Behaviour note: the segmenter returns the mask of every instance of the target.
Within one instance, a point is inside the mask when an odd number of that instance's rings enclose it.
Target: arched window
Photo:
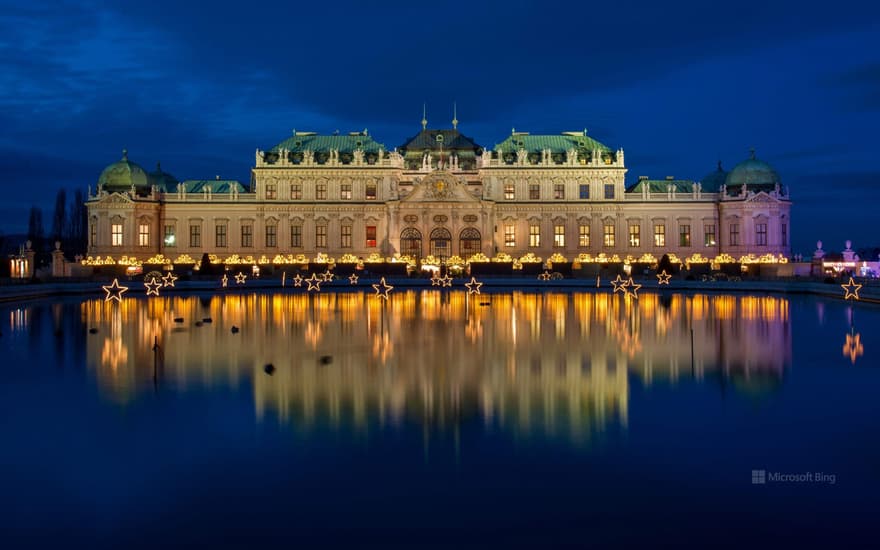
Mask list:
[[[430,254],[440,259],[444,259],[450,256],[451,240],[451,233],[446,229],[441,227],[437,227],[430,233]]]
[[[459,255],[466,260],[475,254],[481,251],[481,236],[479,231],[474,228],[464,228],[460,234]]]
[[[401,254],[411,256],[415,258],[421,258],[422,240],[421,232],[414,228],[407,228],[402,231],[400,240]]]

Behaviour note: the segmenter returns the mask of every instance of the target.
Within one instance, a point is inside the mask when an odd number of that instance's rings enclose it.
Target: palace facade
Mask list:
[[[257,150],[249,184],[219,179],[180,181],[158,168],[151,174],[124,156],[101,172],[94,195],[89,193],[89,256],[146,259],[161,254],[171,259],[185,254],[197,260],[207,253],[223,259],[233,255],[270,258],[293,255],[360,258],[406,256],[414,259],[459,257],[465,261],[479,253],[489,258],[505,254],[515,259],[530,253],[545,259],[558,254],[570,261],[577,258],[661,256],[671,252],[683,259],[697,254],[710,259],[723,254],[733,257],[790,255],[790,197],[773,168],[753,155],[726,172],[719,167],[700,181],[640,178],[627,187],[624,149],[613,150],[582,131],[545,136],[515,131],[492,148],[482,147],[456,129],[429,129],[423,119],[421,131],[391,151],[366,132],[326,135],[296,131],[269,149]]]

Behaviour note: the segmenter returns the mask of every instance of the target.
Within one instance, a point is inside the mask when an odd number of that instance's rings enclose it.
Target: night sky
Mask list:
[[[459,129],[482,145],[492,147],[511,132],[554,133],[587,128],[590,135],[613,148],[625,148],[629,184],[641,175],[701,179],[721,160],[728,170],[755,148],[758,157],[774,165],[794,198],[792,233],[795,252],[810,253],[821,238],[827,249],[840,249],[848,237],[856,247],[880,245],[873,204],[880,196],[880,168],[876,162],[880,116],[880,4],[873,2],[739,2],[720,5],[706,0],[683,2],[577,2],[567,7],[555,2],[460,3],[456,2],[134,2],[0,2],[0,161],[4,199],[0,205],[0,231],[25,233],[29,206],[41,205],[48,220],[57,189],[94,187],[101,170],[128,149],[130,159],[151,171],[157,163],[180,179],[224,177],[248,182],[255,149],[273,147],[294,129],[327,133],[367,130],[390,150],[418,131],[423,101],[427,103],[429,127],[451,127],[453,100],[458,104]]]

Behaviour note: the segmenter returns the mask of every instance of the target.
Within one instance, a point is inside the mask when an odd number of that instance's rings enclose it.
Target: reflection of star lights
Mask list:
[[[301,287],[304,280],[304,278],[299,274],[297,274],[293,279],[293,285],[297,287]]]
[[[128,351],[126,347],[119,338],[105,338],[101,353],[101,363],[115,371],[118,367],[127,363],[128,359]]]
[[[320,292],[320,286],[323,281],[323,278],[319,278],[316,273],[312,273],[311,277],[305,280],[308,284],[308,291],[315,291]]]
[[[106,293],[105,302],[113,300],[121,301],[122,294],[128,290],[128,287],[120,286],[118,282],[118,279],[114,279],[111,285],[102,287]]]
[[[447,274],[441,279],[442,283],[441,287],[452,287],[453,279],[450,275]]]
[[[235,276],[236,285],[237,284],[245,284],[247,276],[247,275],[242,272],[238,272]]]
[[[843,353],[844,357],[848,357],[851,361],[852,364],[855,364],[857,357],[862,356],[864,352],[864,349],[860,339],[860,333],[850,333],[846,334],[846,340],[843,349]]]
[[[538,275],[538,279],[544,281],[548,281],[551,279],[551,275],[549,271],[544,271],[544,272]]]
[[[389,299],[389,295],[391,291],[394,287],[387,284],[384,277],[382,277],[379,283],[372,285],[376,292],[376,296],[381,298],[387,300]]]
[[[356,274],[352,273],[348,278],[351,285],[357,285],[359,277]]]
[[[480,288],[483,284],[482,282],[478,282],[473,276],[470,282],[464,284],[468,289],[468,294],[480,294]]]
[[[623,285],[625,295],[630,295],[635,298],[638,298],[637,292],[641,287],[642,285],[635,283],[631,276]]]
[[[226,288],[228,285],[228,278],[227,274],[224,273],[223,277],[221,279],[221,283],[223,288]]]
[[[668,285],[671,278],[671,274],[668,274],[664,269],[661,273],[655,274],[658,279],[658,285]]]
[[[626,289],[627,281],[623,280],[619,273],[615,279],[610,281],[614,289],[613,292],[615,293],[619,291],[626,293]]]
[[[152,295],[159,296],[159,290],[164,285],[154,278],[151,278],[144,282],[144,285],[146,289],[146,295],[148,296]]]
[[[163,285],[165,287],[175,287],[175,281],[179,278],[170,272],[162,277]]]
[[[860,300],[858,293],[862,286],[861,284],[857,284],[851,276],[848,283],[840,286],[846,291],[845,300],[851,299]]]
[[[441,286],[442,284],[443,278],[439,276],[439,272],[435,272],[432,276],[430,280],[432,286]]]

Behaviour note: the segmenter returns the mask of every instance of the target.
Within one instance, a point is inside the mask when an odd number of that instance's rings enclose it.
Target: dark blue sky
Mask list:
[[[880,115],[880,6],[873,2],[648,2],[562,3],[509,1],[496,3],[402,2],[136,2],[0,2],[0,165],[5,198],[0,208],[0,229],[7,233],[25,231],[29,206],[42,205],[49,217],[57,188],[93,187],[101,170],[128,149],[132,160],[151,170],[157,162],[180,179],[221,177],[248,181],[256,147],[269,148],[295,129],[325,132],[365,129],[391,149],[419,130],[422,102],[427,102],[429,126],[450,126],[452,102],[457,100],[460,129],[486,147],[502,141],[512,130],[553,133],[587,128],[590,135],[612,147],[625,147],[629,182],[641,175],[701,179],[721,159],[727,169],[747,157],[749,148],[776,167],[795,200],[792,228],[795,251],[810,252],[818,238],[837,250],[848,237],[858,246],[880,245],[873,205],[880,182],[877,158]]]

